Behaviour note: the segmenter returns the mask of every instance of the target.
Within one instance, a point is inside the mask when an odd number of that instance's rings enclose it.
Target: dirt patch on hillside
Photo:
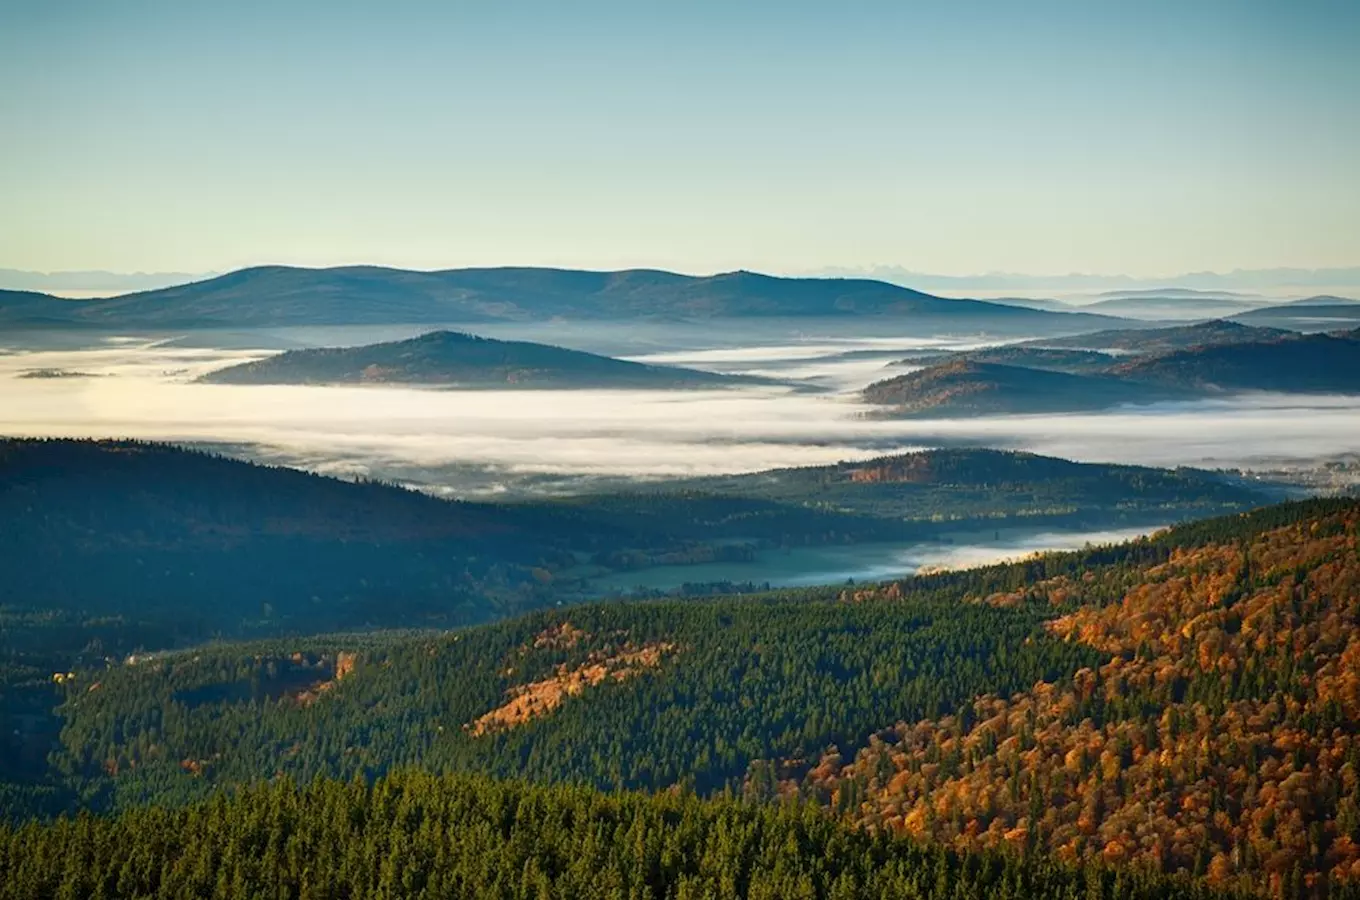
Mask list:
[[[508,689],[505,703],[463,727],[473,737],[516,727],[534,718],[550,714],[567,699],[608,680],[622,681],[659,666],[665,656],[676,651],[673,643],[657,642],[640,646],[626,645],[616,654],[592,653],[584,663],[574,667],[559,665],[552,677]]]

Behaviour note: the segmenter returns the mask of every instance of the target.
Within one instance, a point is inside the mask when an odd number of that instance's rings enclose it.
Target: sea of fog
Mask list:
[[[820,390],[765,386],[695,391],[467,391],[390,387],[236,386],[194,383],[204,372],[289,347],[353,344],[407,337],[426,329],[413,327],[301,329],[99,338],[63,333],[36,350],[32,339],[1,338],[0,433],[13,436],[128,437],[208,445],[232,454],[335,474],[379,477],[444,495],[471,498],[524,496],[608,487],[621,481],[730,473],[827,463],[937,446],[984,446],[1020,449],[1085,461],[1247,468],[1340,455],[1360,448],[1360,398],[1274,395],[1126,408],[1099,414],[1011,416],[946,420],[885,421],[868,418],[856,394],[865,384],[909,369],[890,366],[897,354],[908,350],[968,348],[997,342],[985,335],[855,335],[842,322],[820,331],[813,322],[775,328],[654,323],[645,327],[580,323],[482,327],[475,330],[496,337],[534,339],[644,361],[797,380]],[[785,579],[755,569],[717,574],[690,567],[681,581],[867,578],[930,564],[954,564],[1086,541],[1086,535],[1043,535],[943,547],[924,558],[920,547],[826,550],[824,559],[768,561]]]

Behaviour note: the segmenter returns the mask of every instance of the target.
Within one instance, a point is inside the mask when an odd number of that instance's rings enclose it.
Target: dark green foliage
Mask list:
[[[533,567],[561,568],[575,563],[575,552],[593,552],[623,539],[622,534],[599,531],[570,509],[517,508],[447,501],[377,483],[348,483],[292,470],[254,465],[169,446],[136,442],[0,441],[0,558],[7,573],[0,591],[0,608],[75,616],[72,625],[97,617],[118,622],[151,639],[133,646],[163,647],[213,637],[441,622],[451,625],[490,619],[542,604]],[[130,650],[122,644],[103,647],[105,654]]]
[[[663,787],[682,782],[706,791],[732,783],[754,758],[812,755],[834,741],[849,749],[888,722],[945,712],[979,693],[1022,689],[1091,663],[1091,650],[1034,637],[1039,620],[1053,613],[1041,591],[1024,603],[1038,581],[1094,573],[1082,596],[1088,604],[1114,602],[1150,566],[1165,561],[1175,548],[1225,542],[1343,508],[1354,501],[1328,500],[1291,504],[1177,528],[1151,539],[966,571],[915,578],[891,587],[895,602],[839,603],[839,587],[781,591],[744,601],[582,606],[454,635],[315,638],[179,653],[135,665],[83,671],[69,689],[63,750],[53,771],[41,765],[42,747],[28,740],[12,752],[36,764],[24,779],[34,785],[80,790],[93,803],[193,797],[220,782],[240,782],[282,770],[294,775],[372,773],[401,762],[625,786]],[[623,683],[605,685],[542,720],[499,736],[471,739],[460,728],[501,702],[507,688],[541,677],[558,663],[581,663],[584,654],[660,640],[679,646],[658,670]],[[295,653],[334,657],[342,649],[361,654],[357,673],[311,705],[299,705],[288,659]],[[538,653],[517,664],[513,653],[544,628],[565,619],[597,637],[568,654]],[[1019,608],[997,609],[968,603],[996,594],[1016,594]],[[34,691],[51,691],[38,662],[28,667]],[[185,774],[184,760],[205,762],[201,777]],[[8,806],[17,817],[51,807]]]
[[[438,770],[471,770],[608,787],[663,789],[679,783],[705,793],[726,787],[737,788],[752,759],[812,756],[831,743],[852,747],[885,722],[938,715],[984,691],[1008,693],[1091,664],[1097,656],[1087,649],[1034,636],[1044,612],[925,602],[849,604],[771,601],[597,605],[532,616],[507,624],[435,637],[336,639],[205,649],[93,673],[70,690],[57,765],[96,804],[111,789],[114,805],[191,798],[221,784],[239,783],[280,772],[294,777],[371,775],[405,763]],[[658,668],[622,682],[605,682],[547,715],[502,733],[473,737],[462,727],[504,702],[508,690],[621,649],[663,643],[675,647]],[[300,651],[310,659],[342,650],[360,653],[359,668],[314,702],[302,706],[289,695],[317,676],[289,661]],[[570,649],[532,649],[535,637],[566,621],[591,636]],[[185,760],[202,762],[202,773],[186,774]]]
[[[190,808],[133,810],[113,819],[79,818],[0,832],[0,898],[297,898],[438,897],[501,898],[658,898],[760,898],[766,900],[885,898],[948,900],[1047,898],[1129,900],[1215,897],[1206,887],[1181,880],[1089,867],[1080,869],[989,853],[962,857],[902,840],[851,831],[806,806],[749,806],[729,800],[704,801],[688,795],[601,794],[582,788],[549,788],[465,777],[439,778],[407,771],[373,783],[323,781],[299,789],[288,783],[262,786]]]

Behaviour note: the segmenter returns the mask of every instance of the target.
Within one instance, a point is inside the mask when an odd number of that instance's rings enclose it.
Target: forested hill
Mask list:
[[[677,367],[648,365],[538,343],[495,340],[458,332],[436,331],[412,339],[356,347],[292,350],[265,359],[222,368],[200,378],[204,383],[251,384],[405,383],[444,385],[465,388],[525,388],[530,389],[597,388],[710,388],[747,383],[760,383],[764,380]]]
[[[749,497],[898,518],[1007,522],[1076,513],[1091,521],[1116,522],[1119,510],[1147,513],[1160,509],[1178,519],[1213,514],[1215,506],[1253,506],[1285,497],[1273,485],[1237,483],[1217,473],[1187,468],[1171,470],[1140,466],[1077,462],[1024,452],[976,448],[941,448],[822,466],[801,467],[665,482],[659,487],[670,492],[690,492]],[[635,488],[639,492],[659,489],[654,485]]]
[[[1274,328],[1252,326],[1222,319],[1194,324],[1157,328],[1112,329],[1068,337],[1039,339],[1016,345],[1023,347],[1105,351],[1112,350],[1141,354],[1163,353],[1200,347],[1270,340],[1288,336],[1292,332]]]
[[[139,811],[111,819],[86,818],[12,832],[0,829],[0,900],[72,897],[196,899],[211,897],[270,898],[557,898],[561,900],[817,900],[1017,900],[1100,897],[1109,900],[1227,900],[1185,880],[1119,872],[1107,867],[1076,868],[1000,854],[959,856],[908,841],[854,832],[806,808],[749,805],[684,796],[604,795],[588,789],[548,788],[465,777],[434,777],[403,771],[372,784],[329,782],[256,786],[234,797],[188,809]]]
[[[575,319],[623,319],[639,317],[890,316],[969,320],[975,327],[996,324],[1063,334],[1120,321],[1090,314],[1045,312],[978,301],[941,298],[883,282],[862,279],[784,278],[742,271],[699,277],[652,270],[601,272],[536,268],[462,269],[426,272],[360,266],[319,269],[267,266],[246,269],[195,283],[98,300],[34,302],[34,294],[0,294],[0,325],[50,324],[53,320],[100,328],[280,327],[285,325],[484,322],[512,320]]]
[[[1111,368],[1110,373],[1129,380],[1150,384],[1192,387],[1210,391],[1255,391],[1360,393],[1360,329],[1330,334],[1289,335],[1270,339],[1201,347],[1129,361]]]
[[[882,407],[886,415],[904,416],[1066,412],[1096,410],[1121,405],[1197,399],[1231,393],[1259,391],[1352,394],[1360,392],[1360,330],[1309,334],[1287,333],[1254,339],[1260,329],[1210,322],[1213,327],[1193,326],[1165,334],[1151,333],[1144,344],[1131,332],[1124,346],[1143,348],[1129,361],[1108,355],[1103,366],[1098,358],[1075,350],[1025,346],[1005,347],[946,357],[923,368],[869,385],[863,392],[864,401]],[[1203,336],[1206,342],[1183,349],[1155,352],[1148,348],[1171,346]]]
[[[13,613],[100,623],[102,654],[119,654],[205,640],[363,628],[450,627],[489,620],[585,596],[591,571],[749,558],[754,548],[875,540],[929,540],[945,526],[934,521],[946,507],[957,524],[979,519],[990,529],[1015,516],[1025,523],[1082,526],[1169,521],[1266,502],[1267,493],[1227,483],[1208,473],[1094,467],[966,450],[929,457],[953,480],[920,490],[863,482],[830,489],[847,501],[830,508],[817,476],[784,475],[793,489],[765,492],[759,478],[733,480],[752,489],[721,492],[680,484],[651,491],[516,504],[454,502],[376,482],[354,482],[234,460],[166,445],[126,441],[0,440],[0,563],[5,566],[4,601]],[[1004,486],[985,473],[1005,469],[1015,476]]]
[[[754,599],[579,606],[451,634],[363,635],[223,646],[80,673],[67,680],[61,747],[46,778],[97,807],[185,801],[258,778],[375,775],[401,765],[617,787],[737,792],[752,800],[811,798],[850,822],[972,852],[993,849],[1140,870],[1182,871],[1217,885],[1284,896],[1321,895],[1360,876],[1360,814],[1355,805],[1360,730],[1360,500],[1330,500],[1280,506],[1196,524],[1128,544],[883,585],[782,592]]]
[[[611,545],[622,537],[581,521],[572,510],[519,509],[448,501],[378,483],[346,482],[289,469],[261,466],[164,445],[140,442],[0,441],[0,556],[6,572],[4,594],[13,607],[98,618],[140,637],[133,646],[170,646],[211,637],[363,627],[484,621],[541,604],[543,573],[574,564],[574,553]]]
[[[1188,398],[1189,394],[1173,386],[1145,385],[1104,374],[1085,375],[1013,365],[955,360],[873,383],[862,391],[865,402],[884,408],[886,414],[900,417],[921,416],[973,416],[1003,414],[1029,414],[1099,410],[1122,404],[1134,404]]]

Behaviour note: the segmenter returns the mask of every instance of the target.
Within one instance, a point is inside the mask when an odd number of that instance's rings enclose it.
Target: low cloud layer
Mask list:
[[[816,379],[834,390],[817,394],[774,388],[698,391],[458,391],[380,387],[272,387],[193,384],[196,375],[222,365],[260,356],[259,351],[180,348],[128,341],[90,349],[11,353],[0,357],[0,431],[8,435],[126,437],[228,445],[250,455],[335,473],[366,473],[468,496],[514,489],[519,480],[688,476],[829,463],[924,447],[961,444],[1016,448],[1086,461],[1234,467],[1332,456],[1360,448],[1360,398],[1261,396],[1126,409],[1103,414],[891,422],[866,419],[853,391],[886,374],[884,357],[854,355],[853,351],[942,345],[940,340],[836,340],[659,350],[633,357],[717,369]],[[98,377],[21,378],[37,369],[87,373]],[[972,346],[976,339],[959,339],[948,346]]]

